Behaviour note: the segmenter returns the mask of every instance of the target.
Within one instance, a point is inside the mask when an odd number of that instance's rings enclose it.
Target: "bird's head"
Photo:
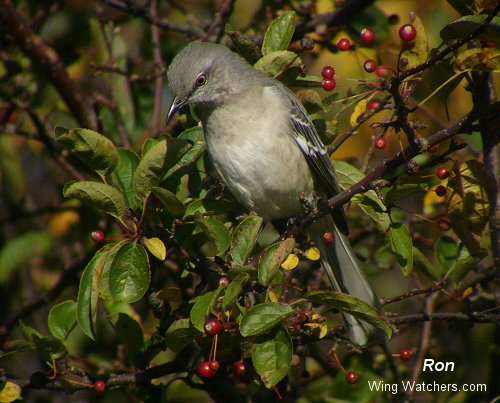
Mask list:
[[[179,109],[188,104],[195,106],[217,106],[226,96],[235,94],[242,89],[238,75],[247,73],[254,70],[246,61],[223,45],[203,42],[193,42],[188,45],[173,59],[167,74],[169,89],[173,100],[168,113],[167,122],[171,119]]]

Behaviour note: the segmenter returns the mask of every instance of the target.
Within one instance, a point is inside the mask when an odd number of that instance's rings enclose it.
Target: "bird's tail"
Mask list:
[[[311,225],[309,229],[309,235],[320,251],[323,267],[328,276],[334,290],[352,295],[374,306],[377,310],[382,311],[381,306],[375,294],[363,273],[347,238],[337,228],[331,216],[327,216],[320,219]],[[348,332],[352,341],[362,346],[375,341],[383,341],[383,336],[381,332],[367,323],[349,314],[343,314],[343,315]],[[328,243],[324,240],[323,236],[327,232],[333,232],[334,236],[333,242]]]

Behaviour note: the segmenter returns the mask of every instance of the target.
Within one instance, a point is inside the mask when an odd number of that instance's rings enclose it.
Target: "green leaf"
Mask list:
[[[149,261],[147,253],[142,245],[133,243],[126,243],[117,251],[109,270],[109,289],[112,296],[115,300],[123,302],[132,303],[137,301],[143,297],[149,287],[150,279],[150,270]]]
[[[414,184],[408,184],[398,185],[390,189],[387,193],[384,198],[387,205],[392,205],[398,200],[403,197],[407,196],[414,193],[420,194],[424,191],[428,190],[429,185],[425,183],[416,183]]]
[[[168,329],[165,336],[165,344],[167,348],[177,354],[184,348],[193,342],[193,341],[199,333],[192,325],[190,319],[186,318],[175,320],[172,324]]]
[[[413,245],[411,236],[407,228],[403,224],[399,223],[392,223],[390,226],[389,232],[391,243],[391,247],[395,254],[402,271],[403,275],[408,276],[411,272],[413,268]]]
[[[295,243],[295,238],[288,238],[284,240],[267,247],[259,262],[258,273],[258,278],[260,283],[265,286],[268,286],[271,282],[274,276],[279,269],[281,265],[292,251]]]
[[[229,231],[223,223],[215,219],[211,218],[206,218],[197,213],[195,219],[195,223],[202,229],[205,234],[209,239],[215,246],[216,250],[216,255],[219,256],[223,255],[229,247],[231,237]]]
[[[111,243],[101,248],[100,252],[103,253],[104,264],[100,273],[101,279],[100,277],[99,297],[103,299],[113,299],[109,287],[109,274],[114,258],[116,254],[129,240],[123,240],[117,243]]]
[[[251,64],[256,63],[263,55],[261,50],[257,44],[251,40],[247,38],[239,32],[234,30],[230,24],[226,24],[225,29],[225,33],[229,36],[232,41],[236,51],[239,54],[244,58]]]
[[[488,254],[486,250],[482,249],[480,254],[477,256],[472,256],[466,247],[462,244],[458,250],[458,255],[456,259],[451,266],[449,271],[450,273],[449,277],[455,282],[458,283],[472,270],[476,267],[477,263],[482,259]]]
[[[32,341],[20,340],[14,340],[9,343],[9,348],[5,351],[0,351],[0,358],[15,354],[22,352],[33,350],[37,347],[35,345]]]
[[[187,129],[180,134],[175,141],[180,142],[176,146],[179,150],[180,157],[165,174],[163,178],[166,178],[189,166],[197,160],[206,151],[206,145],[202,128],[197,126],[192,128]],[[172,144],[168,146],[172,149]]]
[[[66,356],[68,352],[66,348],[62,342],[58,339],[52,336],[41,336],[35,335],[33,337],[33,341],[40,356],[47,364],[51,365],[54,361],[62,358]]]
[[[204,332],[204,324],[207,317],[211,310],[214,300],[216,296],[216,291],[211,291],[197,297],[193,301],[195,302],[190,312],[190,319],[193,326],[195,328],[201,332]]]
[[[182,202],[177,198],[175,194],[166,189],[158,187],[152,187],[151,190],[153,194],[157,197],[166,211],[175,216],[183,214],[185,212],[186,208]]]
[[[261,334],[273,328],[294,313],[293,309],[288,305],[282,304],[275,302],[271,302],[269,303],[265,303],[259,304],[250,309],[246,315],[242,319],[240,323],[240,332],[243,337],[248,337]]]
[[[114,187],[103,183],[90,181],[73,181],[66,184],[63,189],[63,196],[70,198],[75,198],[107,213],[117,218],[121,217],[125,213],[127,206],[124,198],[121,192]]]
[[[127,346],[128,350],[128,354],[133,363],[135,356],[140,350],[144,342],[143,331],[141,327],[137,321],[128,315],[122,313],[118,313],[118,318],[115,324],[114,323],[116,333],[120,341]]]
[[[452,228],[473,256],[480,256],[481,250],[477,237],[481,236],[489,219],[490,197],[496,197],[495,189],[496,185],[495,178],[489,174],[482,164],[476,160],[469,160],[461,166],[459,175],[453,175],[449,180],[447,186],[449,190],[446,196],[447,215],[451,222]]]
[[[473,48],[464,50],[457,55],[455,65],[458,70],[473,69],[479,71],[491,71],[500,72],[500,50],[497,48]]]
[[[138,208],[137,196],[135,192],[134,182],[133,181],[134,173],[139,163],[139,157],[131,150],[125,148],[119,147],[118,152],[119,157],[117,166],[113,173],[114,173],[117,182],[126,200],[129,207],[134,210]]]
[[[358,204],[361,209],[378,225],[381,230],[386,230],[390,225],[390,220],[388,214],[384,212],[386,210],[384,205],[373,190],[363,193],[363,197],[356,195],[352,198],[353,202]],[[342,189],[346,189],[363,179],[365,175],[355,167],[343,161],[336,160],[332,160],[339,184]],[[366,197],[370,198],[372,202],[367,202]]]
[[[237,265],[243,266],[249,257],[254,247],[256,241],[259,234],[263,219],[257,216],[248,216],[234,230],[231,237],[231,247],[230,252],[233,260]]]
[[[432,264],[429,260],[419,249],[414,246],[413,249],[413,255],[414,267],[420,271],[424,273],[430,278],[434,280],[438,280],[443,273],[436,265]]]
[[[231,207],[231,203],[225,200],[213,200],[195,199],[188,204],[184,213],[183,220],[198,213],[205,215],[215,215],[220,214],[227,213]]]
[[[442,235],[438,240],[435,245],[435,252],[436,258],[445,273],[449,269],[458,256],[458,246],[454,240],[450,237],[446,235]]]
[[[313,291],[306,294],[304,297],[314,303],[324,304],[356,317],[383,331],[389,339],[392,334],[392,330],[389,324],[385,318],[381,317],[377,310],[373,306],[362,300],[351,295],[335,291]]]
[[[106,259],[108,248],[103,248],[98,251],[87,265],[81,277],[79,287],[77,302],[77,310],[76,315],[77,321],[84,334],[95,340],[96,316],[98,299],[101,279],[101,275]]]
[[[272,388],[286,376],[291,365],[293,350],[291,338],[287,331],[283,327],[279,327],[270,334],[258,337],[253,344],[252,361],[253,365],[267,388]]]
[[[227,310],[234,304],[238,301],[242,290],[244,286],[250,279],[250,274],[244,272],[237,275],[230,283],[227,287],[225,291],[222,306],[223,310]]]
[[[19,235],[16,237],[6,241],[0,251],[0,285],[5,284],[17,270],[34,258],[42,256],[48,253],[53,247],[53,239],[46,231],[31,231]]]
[[[73,330],[76,324],[77,302],[70,300],[66,300],[52,307],[48,315],[48,326],[49,330],[54,337],[60,340],[64,341],[72,330]]]
[[[443,41],[447,42],[464,38],[471,33],[480,27],[483,26],[485,21],[488,16],[487,14],[482,14],[480,15],[470,15],[462,17],[452,22],[441,30],[440,34]],[[488,40],[496,43],[500,43],[500,17],[496,16],[492,20],[489,25],[485,25],[484,30],[477,36],[474,39]]]
[[[190,146],[186,140],[178,139],[169,139],[160,141],[151,147],[142,158],[134,174],[134,179],[135,189],[140,203],[145,199],[152,187],[158,187],[165,178],[168,171],[179,161]]]
[[[289,45],[293,35],[295,27],[295,11],[287,11],[282,14],[271,22],[265,34],[262,47],[262,52],[264,56],[276,51],[282,51],[287,49]]]
[[[266,54],[265,56],[258,60],[254,67],[258,70],[271,77],[276,77],[283,73],[286,69],[295,68],[300,68],[302,62],[298,55],[293,52],[289,51],[276,51]]]
[[[61,127],[56,127],[56,131],[57,140],[60,142],[76,156],[84,162],[90,168],[102,176],[106,175],[114,170],[118,162],[118,153],[114,144],[107,138],[99,133],[88,129],[78,128],[69,130]]]

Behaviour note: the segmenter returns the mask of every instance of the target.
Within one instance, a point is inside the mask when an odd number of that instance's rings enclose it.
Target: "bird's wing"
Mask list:
[[[287,97],[290,104],[290,119],[294,137],[296,142],[302,151],[308,163],[329,198],[339,193],[341,189],[337,180],[334,168],[330,160],[315,128],[305,109],[295,95],[285,87]],[[333,215],[337,226],[344,233],[348,233],[348,228],[343,209],[339,208]]]

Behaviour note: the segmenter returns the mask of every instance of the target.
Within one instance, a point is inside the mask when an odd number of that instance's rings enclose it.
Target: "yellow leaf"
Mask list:
[[[163,242],[158,238],[157,237],[149,238],[144,237],[143,242],[146,247],[150,252],[152,255],[161,260],[164,260],[166,257],[166,248]]]
[[[308,326],[308,327],[313,329],[321,327],[319,323],[310,322],[312,323],[305,323],[304,326]]]
[[[14,401],[21,397],[21,389],[17,384],[7,381],[4,386],[2,390],[0,392],[0,403],[9,403]]]
[[[353,112],[350,117],[350,123],[353,128],[356,124],[359,118],[366,110],[367,103],[367,99],[363,99],[357,103]]]
[[[270,289],[269,288],[268,294],[268,298],[270,302],[279,302],[279,297],[277,293],[274,290]]]
[[[469,287],[465,289],[462,295],[462,299],[464,299],[473,292],[473,288],[471,287]]]
[[[321,315],[316,313],[314,314],[312,314],[311,319],[311,320],[316,321],[321,318]]]
[[[299,259],[296,254],[290,254],[287,258],[281,265],[282,268],[286,270],[292,270],[298,265]]]
[[[318,248],[316,247],[312,247],[305,251],[304,256],[309,259],[315,261],[320,259],[320,252]]]
[[[326,323],[321,323],[320,326],[319,335],[319,339],[320,339],[324,338],[327,334],[328,330]]]

